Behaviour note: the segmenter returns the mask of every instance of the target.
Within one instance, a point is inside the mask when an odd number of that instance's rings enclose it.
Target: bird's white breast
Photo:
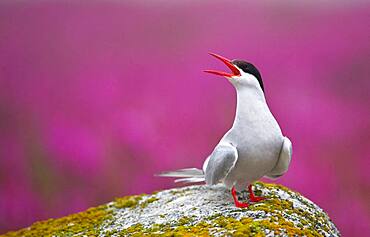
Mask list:
[[[245,89],[246,90],[237,91],[238,95],[237,108],[235,120],[233,126],[220,141],[232,143],[238,149],[238,159],[234,168],[225,179],[227,186],[235,184],[237,188],[247,185],[261,178],[275,166],[279,156],[283,141],[283,136],[280,127],[269,109],[267,105],[262,91],[251,90]]]

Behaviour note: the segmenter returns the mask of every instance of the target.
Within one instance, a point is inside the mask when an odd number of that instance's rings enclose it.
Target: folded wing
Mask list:
[[[238,153],[236,148],[232,145],[228,143],[220,143],[215,149],[210,156],[208,160],[207,164],[205,168],[205,180],[207,184],[211,185],[216,184],[223,181],[234,167],[237,161],[238,157]]]
[[[291,161],[292,155],[292,144],[290,140],[286,137],[284,137],[284,139],[281,151],[277,163],[273,169],[266,175],[267,178],[274,179],[278,178],[287,172],[288,169]]]

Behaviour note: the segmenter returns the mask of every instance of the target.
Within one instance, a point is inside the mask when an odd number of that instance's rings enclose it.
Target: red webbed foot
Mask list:
[[[267,198],[255,196],[252,189],[252,185],[250,185],[249,184],[248,189],[250,196],[250,201],[253,202],[259,202],[264,200]]]
[[[231,191],[233,199],[234,199],[234,203],[236,207],[241,208],[246,208],[250,205],[247,203],[239,202],[236,191],[235,187],[233,187]]]

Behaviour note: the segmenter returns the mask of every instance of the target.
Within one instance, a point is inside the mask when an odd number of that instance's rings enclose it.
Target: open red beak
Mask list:
[[[218,55],[214,53],[208,53],[211,55],[220,60],[230,69],[232,73],[230,73],[214,70],[204,70],[204,72],[209,73],[210,73],[226,77],[240,76],[241,75],[239,70],[230,62],[232,61],[222,56]]]

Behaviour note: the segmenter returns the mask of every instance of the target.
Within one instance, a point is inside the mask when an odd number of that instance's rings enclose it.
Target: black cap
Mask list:
[[[251,75],[255,76],[258,81],[261,88],[264,93],[264,88],[262,78],[260,73],[256,67],[252,64],[248,62],[241,60],[234,59],[236,60],[232,60],[231,62],[246,73],[253,74]]]

